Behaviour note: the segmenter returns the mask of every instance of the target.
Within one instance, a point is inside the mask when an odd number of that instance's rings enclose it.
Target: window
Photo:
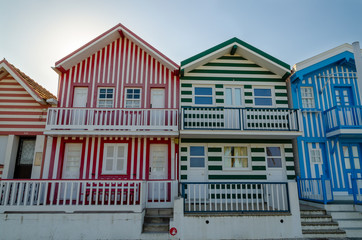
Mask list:
[[[313,163],[322,163],[321,149],[310,149],[310,161]]]
[[[205,150],[203,146],[191,146],[190,149],[190,166],[191,168],[195,167],[199,167],[201,168],[205,167]]]
[[[239,87],[226,87],[225,90],[225,94],[226,106],[242,106],[242,95],[241,97],[242,89]]]
[[[280,147],[266,147],[267,159],[267,164],[268,168],[281,168],[282,166],[281,150]]]
[[[213,89],[210,87],[195,87],[194,90],[194,102],[195,104],[204,105],[212,105],[213,103]]]
[[[249,167],[249,162],[248,151],[247,147],[241,147],[227,146],[229,147],[224,147],[224,167],[227,169],[248,169]]]
[[[272,93],[272,89],[268,88],[255,88],[254,91],[254,102],[255,106],[273,106],[273,100]]]
[[[301,91],[302,103],[303,108],[315,108],[315,103],[313,93],[313,88],[311,87],[301,87]]]
[[[125,107],[128,108],[140,108],[141,104],[141,89],[139,88],[127,88],[126,90]]]
[[[104,152],[103,159],[102,174],[126,174],[127,172],[127,144],[104,144]]]
[[[98,95],[98,107],[103,108],[111,108],[113,107],[114,97],[114,89],[112,88],[99,88]]]

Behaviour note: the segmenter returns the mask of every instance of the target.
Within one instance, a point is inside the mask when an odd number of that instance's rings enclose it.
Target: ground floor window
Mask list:
[[[102,169],[102,174],[126,174],[127,172],[127,144],[104,144],[103,164]]]
[[[249,159],[248,148],[244,146],[228,146],[224,147],[224,165],[225,169],[249,169]]]

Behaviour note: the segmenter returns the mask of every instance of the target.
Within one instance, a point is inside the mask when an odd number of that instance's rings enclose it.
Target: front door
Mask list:
[[[270,182],[282,182],[286,181],[286,172],[282,155],[281,148],[282,147],[277,147],[273,146],[271,147],[266,147],[266,151],[267,169],[267,180]]]
[[[20,137],[18,150],[14,175],[15,180],[16,179],[30,179],[31,177],[32,167],[34,156],[35,145],[36,139],[35,137]]]
[[[80,143],[67,143],[65,146],[65,155],[64,162],[63,166],[62,179],[79,179],[80,173],[80,166],[81,156],[82,144]]]
[[[168,178],[168,157],[167,159],[168,153],[168,144],[150,144],[150,157],[149,180],[163,180]],[[164,183],[156,181],[152,181],[149,183],[148,194],[149,199],[153,201],[158,200],[164,200],[166,196],[167,192],[167,187]]]
[[[206,180],[207,175],[206,170],[206,156],[205,152],[206,146],[190,146],[189,148],[190,150],[188,172],[188,178],[187,176],[189,182],[195,182],[195,184],[188,184],[188,189],[186,189],[186,193],[189,194],[189,198],[195,201],[199,200],[204,201],[208,198],[208,184],[199,184],[201,183],[205,183],[207,179]]]
[[[165,107],[165,89],[159,88],[152,88],[151,91],[151,106],[152,110],[151,115],[151,126],[160,126],[164,125],[165,113],[164,109]]]
[[[88,88],[84,87],[75,87],[74,90],[73,107],[76,108],[84,108],[87,106]],[[72,122],[73,124],[78,125],[84,125],[85,123],[86,114],[86,110],[84,109],[73,109]]]
[[[344,176],[348,190],[349,193],[352,193],[352,177],[356,177],[361,178],[362,173],[361,166],[361,156],[360,152],[361,150],[358,144],[343,144],[342,147],[343,151],[344,167]]]

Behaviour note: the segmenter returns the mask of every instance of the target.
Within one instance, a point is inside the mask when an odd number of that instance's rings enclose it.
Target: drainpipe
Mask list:
[[[360,105],[362,105],[362,58],[360,46],[358,41],[353,43],[352,43],[354,55],[356,68],[357,72],[357,82],[360,100]]]

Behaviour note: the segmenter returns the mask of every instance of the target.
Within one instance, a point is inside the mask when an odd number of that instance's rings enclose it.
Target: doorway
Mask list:
[[[17,155],[14,176],[15,179],[30,179],[31,177],[34,154],[35,149],[36,137],[20,137],[19,141],[19,145]]]

